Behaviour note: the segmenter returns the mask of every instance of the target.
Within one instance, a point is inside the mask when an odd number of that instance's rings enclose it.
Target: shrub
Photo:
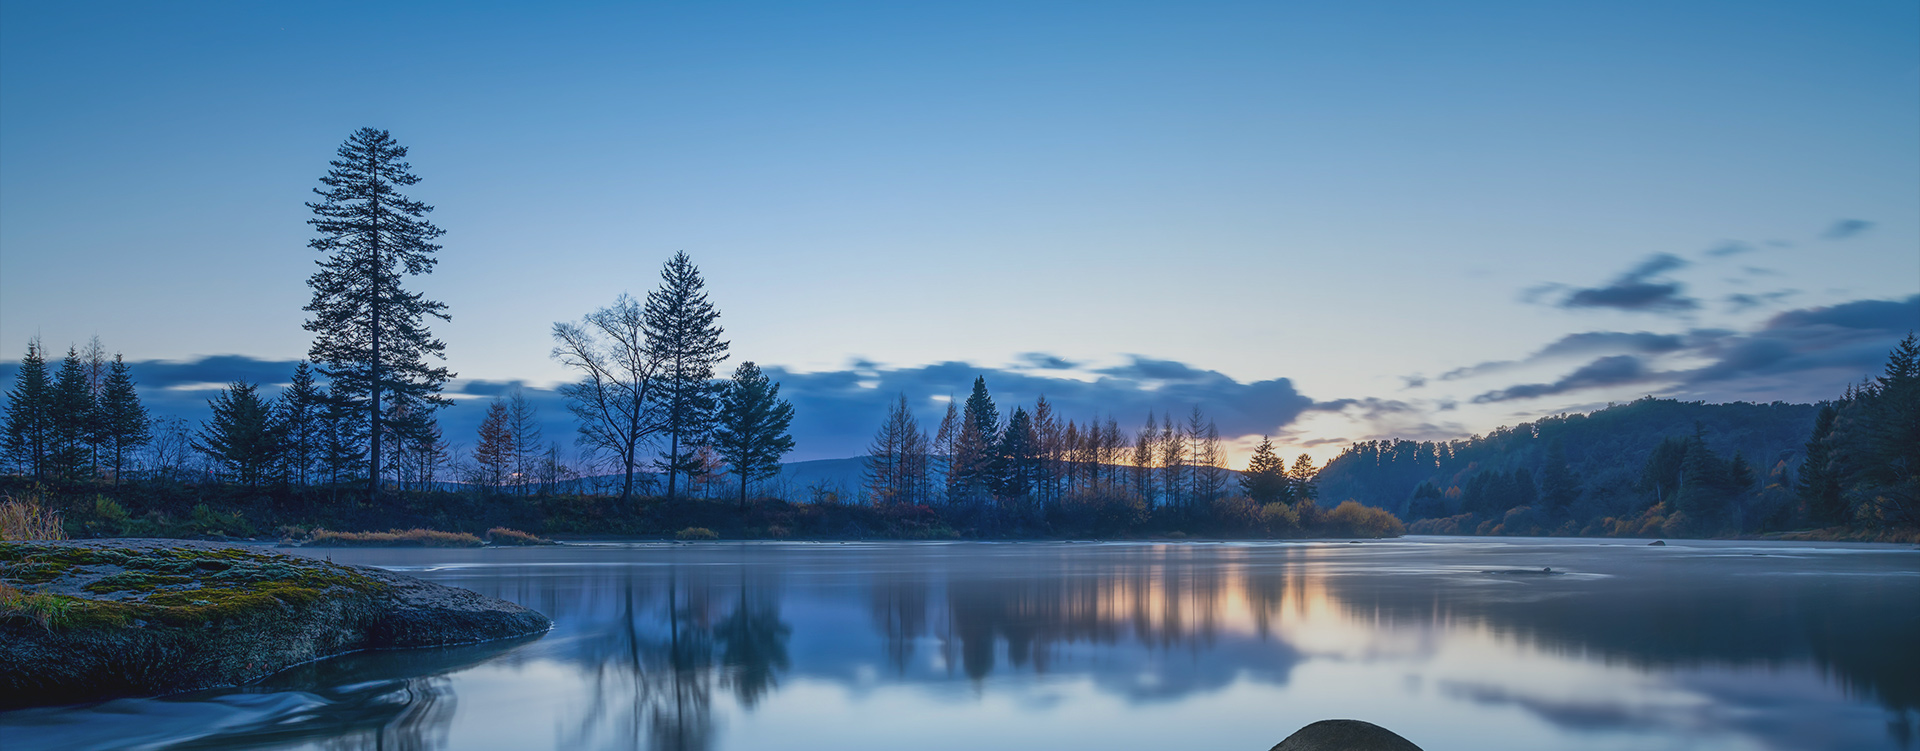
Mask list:
[[[215,512],[207,504],[198,504],[190,510],[188,525],[192,533],[209,536],[232,537],[247,537],[253,534],[253,527],[236,512]]]
[[[109,537],[126,536],[131,530],[135,523],[128,512],[116,501],[101,495],[96,495],[91,510],[91,518],[84,522],[83,526],[89,533]]]
[[[676,539],[681,540],[714,540],[718,539],[718,535],[712,530],[702,527],[688,527],[678,531],[675,535]]]
[[[1370,537],[1377,538],[1402,536],[1406,530],[1401,521],[1390,512],[1365,505],[1351,499],[1343,502],[1326,515],[1327,531],[1340,536]]]
[[[489,544],[496,546],[523,546],[554,545],[553,541],[541,538],[525,532],[503,527],[496,527],[487,531],[486,539]]]
[[[359,547],[481,547],[484,543],[479,538],[467,533],[454,533],[423,529],[393,530],[385,532],[347,533],[320,529],[315,531],[307,544],[314,546]]]
[[[59,513],[41,508],[38,495],[30,495],[21,501],[6,495],[4,502],[0,502],[0,541],[49,540],[61,540],[67,537]]]
[[[1470,512],[1453,516],[1419,520],[1409,526],[1408,531],[1413,534],[1430,535],[1470,535],[1474,529],[1474,516]]]
[[[1298,529],[1300,525],[1300,516],[1297,510],[1285,503],[1279,502],[1273,502],[1261,506],[1259,510],[1259,518],[1270,534],[1282,534]]]

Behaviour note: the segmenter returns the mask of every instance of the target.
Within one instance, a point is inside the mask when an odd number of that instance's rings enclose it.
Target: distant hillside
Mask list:
[[[1317,475],[1323,503],[1350,498],[1406,516],[1410,497],[1422,482],[1431,482],[1440,489],[1463,486],[1472,475],[1487,470],[1506,472],[1523,469],[1540,478],[1550,446],[1558,439],[1589,503],[1609,512],[1624,511],[1640,499],[1636,486],[1649,456],[1663,438],[1692,436],[1699,429],[1707,446],[1721,456],[1743,455],[1763,477],[1785,468],[1796,468],[1813,426],[1818,404],[1752,403],[1707,404],[1649,397],[1590,413],[1549,417],[1464,440],[1445,442],[1377,441],[1353,444]]]

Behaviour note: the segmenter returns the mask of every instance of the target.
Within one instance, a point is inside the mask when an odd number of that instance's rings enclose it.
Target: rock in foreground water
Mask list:
[[[357,650],[423,647],[476,642],[542,632],[552,625],[544,615],[506,601],[373,568],[350,566],[253,549],[175,540],[102,540],[0,544],[0,708],[76,702],[123,696],[156,695],[245,683],[297,664]]]
[[[1418,746],[1385,728],[1359,720],[1335,719],[1316,722],[1304,727],[1276,745],[1269,751],[1421,751]]]

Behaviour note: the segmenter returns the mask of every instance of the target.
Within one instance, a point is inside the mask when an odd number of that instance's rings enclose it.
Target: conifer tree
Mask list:
[[[5,446],[8,457],[20,470],[36,480],[45,480],[49,469],[49,456],[53,443],[53,384],[46,365],[43,349],[37,336],[29,340],[28,348],[9,394],[5,417]]]
[[[1244,473],[1238,479],[1244,493],[1258,505],[1289,500],[1291,487],[1284,460],[1277,457],[1269,437],[1263,436],[1263,441],[1255,450]]]
[[[432,337],[425,319],[450,320],[444,305],[402,287],[403,276],[432,273],[441,230],[425,218],[434,208],[397,192],[420,181],[405,160],[408,151],[383,130],[363,127],[346,139],[316,193],[322,200],[306,204],[315,216],[308,222],[319,235],[308,246],[327,255],[308,282],[315,295],[304,309],[314,315],[304,326],[316,335],[309,356],[331,383],[331,395],[358,425],[341,431],[341,437],[362,436],[369,442],[366,455],[369,493],[377,497],[383,468],[383,443],[397,431],[421,431],[431,422],[420,418],[426,411],[451,404],[439,391],[452,375],[446,368],[429,366],[427,357],[444,359],[444,342]],[[404,423],[392,422],[392,415],[405,415]]]
[[[993,480],[995,493],[1018,511],[1025,511],[1033,489],[1037,467],[1036,442],[1031,416],[1021,407],[1016,407],[1001,435],[993,457],[994,465]]]
[[[717,392],[713,379],[713,366],[727,358],[728,342],[719,339],[724,330],[717,323],[719,313],[707,298],[704,281],[686,253],[678,252],[662,268],[662,286],[648,295],[643,316],[646,348],[660,363],[659,383],[654,392],[661,426],[668,439],[667,450],[655,464],[667,474],[667,497],[675,498],[677,477],[699,467],[693,452],[712,429]]]
[[[1838,469],[1834,464],[1833,435],[1837,412],[1833,404],[1823,404],[1818,412],[1812,434],[1805,446],[1805,457],[1798,474],[1797,489],[1813,521],[1823,525],[1836,525],[1844,523],[1848,516],[1848,505],[1842,490]]]
[[[507,405],[496,398],[490,404],[479,426],[472,457],[476,468],[474,483],[496,490],[506,484],[516,456]]]
[[[1541,478],[1541,499],[1544,503],[1545,511],[1557,518],[1563,518],[1569,515],[1573,504],[1580,495],[1579,483],[1569,466],[1563,442],[1557,438],[1551,443]]]
[[[1318,497],[1318,491],[1316,479],[1317,471],[1311,458],[1308,454],[1303,453],[1298,456],[1288,474],[1292,483],[1293,495],[1298,501],[1315,501]]]
[[[1153,487],[1152,476],[1154,451],[1153,445],[1156,434],[1156,422],[1153,414],[1150,410],[1146,425],[1136,434],[1132,450],[1131,466],[1132,476],[1132,487],[1137,496],[1145,503],[1153,504]]]
[[[753,362],[747,361],[737,367],[720,400],[717,428],[714,432],[714,446],[739,480],[739,501],[741,510],[745,509],[749,484],[779,473],[781,457],[795,447],[790,431],[793,409],[789,402],[779,398],[779,384],[771,382]]]
[[[103,414],[100,408],[110,367],[107,352],[99,337],[95,335],[90,338],[87,348],[81,352],[85,368],[88,398],[91,406],[86,418],[87,475],[91,477],[99,476],[109,452]]]
[[[256,385],[236,380],[214,399],[209,401],[212,417],[204,422],[193,440],[193,446],[213,460],[230,480],[248,487],[258,487],[271,479],[272,470],[280,457],[283,435],[276,420],[272,400],[260,397]]]
[[[327,394],[318,386],[309,363],[303,361],[297,364],[288,386],[278,400],[279,414],[278,419],[284,431],[283,474],[290,483],[303,487],[311,484],[313,472],[323,453],[325,444],[325,413],[327,409]]]
[[[977,377],[963,410],[959,432],[954,441],[954,453],[951,472],[954,477],[950,484],[962,500],[969,503],[980,503],[992,486],[994,449],[999,439],[999,419],[997,410],[989,394],[983,377]]]
[[[49,462],[52,477],[69,481],[82,480],[90,462],[92,437],[95,420],[95,406],[87,374],[88,370],[77,349],[71,347],[54,379],[51,394],[50,412],[52,429]]]
[[[129,368],[119,354],[115,356],[104,377],[97,412],[98,431],[105,454],[104,458],[111,469],[115,484],[119,481],[133,453],[151,442],[150,419],[138,396]]]

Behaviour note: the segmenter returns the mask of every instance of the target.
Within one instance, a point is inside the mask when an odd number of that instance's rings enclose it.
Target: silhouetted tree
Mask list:
[[[1835,442],[1847,493],[1863,514],[1883,523],[1920,527],[1920,340],[1910,333],[1891,353],[1882,375],[1863,383],[1839,409],[1835,429]]]
[[[1296,459],[1288,473],[1289,478],[1292,483],[1294,497],[1298,500],[1305,501],[1316,501],[1318,497],[1317,471],[1311,458],[1308,454],[1302,453]]]
[[[97,406],[97,432],[115,483],[118,483],[133,453],[151,441],[150,420],[139,398],[129,368],[121,356],[116,355],[108,367]]]
[[[977,377],[963,410],[959,432],[954,440],[950,487],[957,499],[974,504],[981,502],[992,486],[994,449],[999,439],[999,418],[997,409],[989,394],[983,377]]]
[[[724,330],[717,323],[719,313],[708,300],[703,279],[686,253],[678,252],[662,268],[662,286],[648,295],[643,316],[646,348],[660,363],[659,384],[653,395],[659,406],[659,417],[668,441],[668,450],[655,464],[667,474],[667,498],[675,498],[677,476],[696,467],[692,450],[702,442],[712,428],[717,393],[713,380],[713,367],[727,357],[728,342],[719,339]]]
[[[1003,431],[995,452],[993,480],[995,493],[1017,510],[1024,510],[1031,496],[1039,466],[1036,450],[1036,439],[1031,418],[1023,407],[1016,407]]]
[[[260,397],[256,385],[236,380],[214,399],[208,401],[213,416],[204,422],[193,440],[193,446],[214,461],[228,479],[248,487],[256,487],[269,480],[282,448],[282,433],[275,420],[272,400]]]
[[[472,482],[496,490],[507,484],[517,453],[510,424],[510,415],[506,404],[497,399],[489,403],[486,413],[479,426],[475,444],[472,454],[475,470]]]
[[[1244,493],[1257,504],[1291,501],[1292,487],[1287,473],[1285,462],[1277,457],[1270,439],[1264,435],[1262,442],[1255,450],[1251,457],[1246,471],[1241,474],[1239,482]]]
[[[663,428],[654,394],[660,385],[662,358],[648,346],[645,313],[638,302],[623,293],[613,304],[587,315],[578,323],[555,323],[551,334],[557,343],[550,356],[581,373],[581,381],[560,388],[578,422],[578,444],[596,453],[612,457],[624,476],[620,498],[622,505],[631,502],[643,447]]]
[[[88,378],[88,369],[76,349],[71,347],[53,381],[50,406],[51,426],[51,444],[48,454],[50,473],[53,477],[68,481],[82,480],[89,467],[91,456],[91,440],[95,421],[95,406]]]
[[[1849,509],[1843,492],[1839,470],[1834,464],[1833,435],[1837,412],[1833,404],[1823,404],[1817,416],[1811,437],[1805,445],[1805,455],[1799,470],[1796,488],[1812,520],[1821,525],[1837,525],[1847,521]]]
[[[513,458],[509,484],[522,494],[526,493],[534,482],[541,456],[543,439],[536,408],[525,396],[523,389],[517,386],[509,392],[506,404],[508,418],[507,423],[513,442]]]
[[[43,349],[37,336],[29,340],[28,347],[8,396],[5,418],[5,447],[9,459],[25,473],[37,480],[45,479],[48,471],[49,456],[53,443],[53,384],[46,365]]]
[[[1573,505],[1580,495],[1579,483],[1569,467],[1563,441],[1556,439],[1551,443],[1541,478],[1541,497],[1545,511],[1558,519],[1569,515]]]
[[[792,450],[794,443],[789,431],[793,415],[792,404],[779,398],[779,384],[771,382],[753,362],[747,361],[737,367],[720,400],[714,447],[739,479],[739,501],[741,510],[745,509],[749,484],[779,473],[781,456]]]
[[[451,403],[439,393],[452,374],[445,368],[428,366],[426,357],[444,358],[444,343],[430,335],[425,318],[450,319],[443,304],[402,288],[403,275],[431,274],[442,230],[425,219],[433,207],[400,194],[397,189],[420,182],[404,159],[408,151],[383,130],[363,127],[346,139],[315,192],[322,200],[305,204],[315,215],[308,222],[319,235],[308,246],[327,255],[308,282],[315,295],[304,309],[314,315],[303,326],[316,335],[309,354],[330,382],[331,395],[349,415],[357,414],[366,429],[340,432],[342,437],[364,435],[370,443],[367,454],[369,495],[379,495],[383,441],[397,430],[417,430],[426,424],[419,415]],[[389,416],[407,415],[407,423],[394,424]]]
[[[290,482],[303,487],[310,484],[312,473],[324,452],[326,425],[327,395],[318,385],[313,376],[313,371],[306,362],[299,362],[288,385],[277,400],[279,411],[278,420],[284,432],[284,477]]]

